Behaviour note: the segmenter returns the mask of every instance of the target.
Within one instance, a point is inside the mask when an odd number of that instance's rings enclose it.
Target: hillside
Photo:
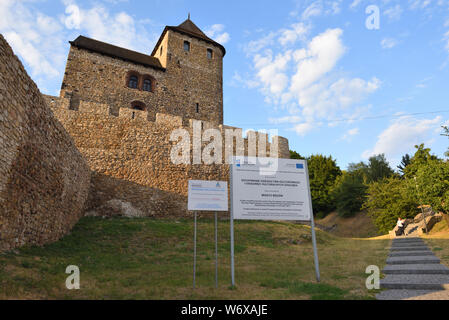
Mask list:
[[[335,211],[322,219],[317,220],[316,223],[319,228],[332,234],[339,237],[358,238],[365,238],[374,237],[380,235],[377,230],[371,219],[365,212],[361,212],[352,217],[348,218],[343,218],[339,216]]]
[[[318,252],[320,260],[321,283],[316,282],[315,277],[311,239],[309,227],[290,223],[235,221],[236,287],[230,289],[229,243],[229,220],[219,220],[219,289],[214,289],[214,224],[212,218],[200,218],[198,225],[197,289],[192,290],[193,253],[193,219],[163,220],[144,218],[129,219],[123,218],[104,219],[100,218],[82,218],[69,235],[57,242],[43,247],[26,247],[7,254],[0,254],[0,299],[373,299],[375,292],[366,290],[365,283],[366,278],[365,269],[370,265],[384,266],[390,240],[380,240],[342,239],[321,231],[317,231]],[[67,290],[65,286],[66,276],[65,271],[68,264],[80,267],[81,290]]]

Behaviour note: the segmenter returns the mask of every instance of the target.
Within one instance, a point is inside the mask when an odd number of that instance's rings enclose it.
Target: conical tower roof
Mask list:
[[[177,26],[166,26],[155,47],[152,53],[153,56],[156,52],[156,50],[161,42],[167,30],[172,30],[186,35],[191,36],[209,43],[219,47],[223,53],[223,57],[226,53],[226,50],[222,45],[208,37],[206,35],[196,24],[191,21],[189,16],[189,18]]]

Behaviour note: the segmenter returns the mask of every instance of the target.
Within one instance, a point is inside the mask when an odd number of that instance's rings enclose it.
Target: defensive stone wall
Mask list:
[[[90,171],[86,162],[66,130],[54,117],[52,112],[33,81],[29,77],[22,65],[4,38],[0,34],[0,199],[0,251],[12,249],[24,245],[40,245],[57,240],[68,232],[83,214],[89,188]]]
[[[107,210],[107,202],[119,200],[129,203],[147,216],[178,216],[186,214],[186,200],[188,180],[192,179],[203,180],[228,180],[228,166],[225,160],[227,156],[234,154],[255,156],[265,147],[266,156],[274,157],[289,158],[288,140],[282,137],[273,137],[270,144],[267,134],[251,132],[244,138],[241,129],[191,119],[188,126],[183,126],[183,117],[157,113],[155,121],[148,121],[147,112],[120,107],[118,116],[111,115],[107,105],[81,101],[79,110],[70,110],[67,99],[45,96],[57,118],[74,139],[76,145],[86,159],[92,171],[91,191],[89,201],[89,210]],[[201,154],[208,153],[204,150],[213,140],[202,141],[201,146],[194,146],[193,139],[195,130],[203,135],[213,128],[217,129],[221,136],[222,155],[219,164],[207,164],[195,162],[196,150],[200,149]],[[171,157],[172,150],[180,141],[180,137],[173,133],[177,130],[185,132],[189,138],[188,150],[190,154],[187,163],[177,164],[172,162]],[[236,148],[238,138],[242,140],[241,148]],[[228,136],[235,135],[232,141]],[[234,129],[231,133],[225,129]]]

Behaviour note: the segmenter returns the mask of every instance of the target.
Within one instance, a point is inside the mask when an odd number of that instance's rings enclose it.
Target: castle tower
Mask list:
[[[206,36],[189,18],[178,26],[169,26],[165,27],[151,55],[146,54],[119,47],[93,39],[81,36],[70,42],[70,49],[60,93],[60,97],[70,101],[69,108],[75,110],[86,101],[107,105],[111,115],[119,116],[121,108],[129,108],[143,111],[148,121],[154,121],[158,112],[184,117],[186,124],[189,119],[203,120],[216,124],[223,124],[223,90],[222,86],[223,58],[226,52],[224,47]]]
[[[177,93],[185,103],[184,104],[185,112],[188,118],[199,119],[206,119],[211,122],[223,124],[223,58],[227,52],[222,45],[207,37],[189,18],[178,26],[166,26],[151,55],[158,59],[163,67],[167,69],[167,77],[171,80],[167,82],[170,86],[170,90]]]

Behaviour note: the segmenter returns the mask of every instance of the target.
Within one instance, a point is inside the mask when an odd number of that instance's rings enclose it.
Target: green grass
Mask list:
[[[369,265],[384,266],[388,250],[389,240],[360,240],[339,238],[317,231],[317,238],[322,282],[316,283],[309,227],[289,223],[240,221],[235,222],[236,287],[230,287],[229,221],[219,221],[219,289],[214,288],[215,257],[214,252],[214,219],[203,218],[198,220],[197,275],[197,288],[192,291],[193,265],[193,221],[188,219],[170,220],[116,218],[112,219],[92,218],[82,218],[68,236],[55,243],[42,247],[28,247],[0,255],[0,299],[229,299],[372,299],[374,293],[365,289],[365,268]],[[68,265],[75,265],[80,268],[81,290],[69,290],[65,288],[65,270]]]

